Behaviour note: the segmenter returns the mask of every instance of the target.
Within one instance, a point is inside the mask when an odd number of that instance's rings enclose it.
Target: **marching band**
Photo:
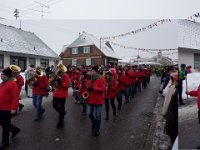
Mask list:
[[[36,117],[34,121],[38,121],[42,119],[45,110],[42,105],[42,100],[44,95],[46,95],[47,89],[50,84],[53,99],[52,102],[53,107],[59,115],[57,124],[55,128],[61,128],[64,124],[64,118],[67,112],[65,109],[65,104],[68,97],[68,90],[71,84],[72,87],[75,103],[80,103],[82,107],[82,113],[85,114],[87,112],[91,122],[91,134],[95,137],[100,135],[101,118],[102,108],[105,101],[105,120],[109,120],[109,104],[111,103],[113,114],[115,117],[118,111],[122,110],[123,94],[125,98],[125,103],[127,103],[133,98],[137,91],[141,92],[142,86],[144,90],[150,81],[151,73],[151,66],[144,65],[139,68],[136,66],[116,66],[108,71],[106,72],[102,66],[91,66],[90,68],[82,67],[81,69],[74,67],[67,69],[65,65],[59,64],[55,72],[51,76],[49,80],[48,79],[41,67],[37,67],[32,74],[29,74],[29,78],[26,78],[26,81],[29,87],[32,91],[32,99],[33,105],[36,109]],[[20,91],[24,83],[23,77],[19,73],[21,70],[19,66],[15,65],[10,65],[9,67],[4,69],[1,74],[1,77],[3,81],[0,85],[0,99],[4,102],[0,102],[0,123],[3,127],[3,136],[2,136],[4,145],[2,146],[6,146],[10,143],[8,139],[11,131],[14,138],[20,131],[20,129],[11,125],[11,110],[17,110],[17,106],[21,110],[24,106],[19,104]],[[1,121],[4,116],[7,116],[6,120]],[[117,101],[117,107],[116,109],[115,98]],[[6,101],[8,97],[12,101]],[[10,92],[11,87],[12,85],[12,89]]]

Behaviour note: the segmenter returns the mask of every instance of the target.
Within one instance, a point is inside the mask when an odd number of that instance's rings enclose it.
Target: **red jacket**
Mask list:
[[[89,91],[89,95],[87,103],[90,104],[103,104],[104,100],[104,94],[106,89],[105,86],[105,81],[103,76],[102,76],[98,78],[97,78],[92,85],[92,86],[94,90],[90,92]]]
[[[198,110],[200,110],[200,84],[197,91],[190,91],[189,94],[191,96],[197,96],[197,102]]]
[[[143,82],[143,77],[144,79],[145,75],[144,71],[139,71],[139,81],[142,82]]]
[[[53,93],[53,97],[60,98],[67,98],[68,96],[68,89],[70,85],[70,79],[67,73],[64,73],[61,77],[62,82],[61,86],[59,90],[54,90]],[[51,83],[54,79],[53,77],[50,82],[50,85]]]
[[[135,84],[136,82],[137,74],[138,73],[134,70],[132,74],[133,74],[132,77],[132,83]]]
[[[117,91],[121,91],[125,90],[125,77],[126,76],[123,75],[119,76],[119,78],[120,81],[118,81],[117,88],[118,86]]]
[[[46,75],[44,75],[42,76],[37,78],[37,80],[38,86],[37,84],[34,88],[33,86],[32,92],[33,94],[40,95],[45,95],[46,93],[47,88],[49,84],[48,79]]]
[[[125,84],[127,85],[131,85],[132,84],[132,80],[133,72],[134,71],[130,70],[125,74]]]
[[[88,84],[89,86],[91,81],[86,79],[84,79],[84,83],[82,84],[81,82],[79,85],[79,94],[77,95],[82,96],[83,93],[87,91]]]
[[[116,82],[116,79],[114,78],[112,80],[110,84],[111,84],[110,87],[108,87],[108,89],[107,89],[108,91],[107,91],[107,94],[105,93],[105,97],[106,99],[115,98],[117,92],[117,82]],[[106,83],[107,84],[107,83]],[[107,85],[106,85],[107,86]]]
[[[19,74],[16,78],[17,81],[16,82],[18,86],[18,95],[20,95],[21,90],[24,84],[24,78],[20,75]]]
[[[19,101],[18,88],[16,82],[12,80],[9,80],[0,84],[0,110],[16,110],[18,107]]]

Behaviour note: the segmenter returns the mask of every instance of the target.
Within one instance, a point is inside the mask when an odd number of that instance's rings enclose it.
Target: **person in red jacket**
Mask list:
[[[129,103],[129,100],[131,92],[131,83],[132,75],[133,77],[132,71],[131,71],[129,66],[126,66],[125,69],[125,93],[124,91],[125,97],[125,103]]]
[[[81,77],[80,68],[78,68],[77,67],[75,76],[74,81],[74,92],[75,96],[74,94],[75,98],[75,104],[78,104],[79,102],[79,98],[78,93],[79,89],[79,85]]]
[[[65,106],[66,99],[68,96],[68,89],[70,85],[70,79],[67,73],[67,68],[62,64],[59,64],[55,73],[52,77],[50,81],[50,85],[52,86],[53,90],[53,108],[57,111],[59,115],[58,122],[56,126],[56,128],[60,128],[63,127],[64,121],[64,116],[66,115]]]
[[[116,76],[117,84],[117,93],[116,97],[118,102],[118,108],[116,109],[121,110],[122,103],[122,99],[125,88],[125,77],[122,72],[122,68],[119,68],[117,71],[117,78]]]
[[[92,125],[92,135],[95,137],[100,135],[99,129],[100,131],[101,117],[102,105],[104,101],[104,94],[106,89],[105,86],[105,82],[104,77],[99,74],[98,73],[98,66],[93,66],[91,70],[92,77],[91,86],[88,87],[87,90],[89,93],[88,102],[87,100],[88,107],[87,105],[88,109],[89,117],[91,121]],[[95,110],[95,118],[94,115],[94,108]]]
[[[115,98],[117,91],[117,85],[116,78],[113,77],[111,72],[106,72],[105,77],[106,85],[105,100],[105,105],[106,115],[105,120],[108,120],[109,118],[109,104],[110,102],[113,110],[113,114],[115,117],[116,113]]]
[[[46,75],[44,73],[40,67],[37,67],[36,70],[35,76],[32,78],[34,78],[33,81],[34,79],[32,86],[32,94],[33,94],[32,98],[33,102],[33,106],[36,108],[37,112],[37,116],[34,120],[34,121],[38,121],[42,119],[43,114],[45,111],[45,110],[42,106],[42,99],[45,94],[46,96],[46,90],[49,84],[48,83],[48,79]]]
[[[80,102],[80,103],[82,106],[83,107],[82,112],[84,115],[86,112],[86,102],[88,98],[86,97],[88,97],[87,93],[87,89],[88,85],[90,85],[91,80],[87,77],[90,77],[88,76],[86,71],[84,71],[83,73],[82,71],[81,79],[80,79],[78,84],[79,86],[78,85],[79,90],[78,94]]]
[[[188,95],[197,97],[197,101],[198,113],[199,125],[200,123],[200,84],[197,90],[190,91],[186,91],[187,96]]]
[[[24,84],[24,79],[20,74],[21,68],[19,66],[15,65],[10,65],[9,67],[12,71],[13,72],[13,76],[15,77],[17,85],[18,85],[18,91],[19,101],[21,98],[20,97],[20,93],[22,88]],[[23,104],[19,103],[19,111],[21,111],[24,106]]]
[[[0,124],[2,127],[2,142],[0,145],[0,149],[2,149],[8,146],[9,146],[9,140],[10,132],[12,133],[11,138],[13,138],[22,130],[12,124],[11,123],[11,111],[14,110],[15,110],[15,114],[18,107],[19,101],[18,92],[18,88],[16,82],[12,79],[13,77],[12,71],[11,69],[7,67],[8,68],[3,69],[1,75],[2,82],[0,85]]]

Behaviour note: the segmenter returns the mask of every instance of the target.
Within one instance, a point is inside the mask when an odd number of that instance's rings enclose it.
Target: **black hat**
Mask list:
[[[181,64],[181,67],[186,67],[186,65],[185,64]]]
[[[106,71],[106,75],[108,75],[112,76],[112,73],[108,71],[107,73]]]
[[[98,72],[98,66],[94,65],[96,66],[93,66],[91,70],[96,70],[94,71]]]
[[[8,77],[9,78],[13,77],[12,70],[11,69],[7,67],[8,68],[3,69],[2,72],[2,73]]]

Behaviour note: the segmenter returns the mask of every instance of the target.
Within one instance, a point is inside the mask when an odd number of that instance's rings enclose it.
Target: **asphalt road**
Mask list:
[[[137,93],[133,99],[127,104],[123,104],[121,112],[117,112],[117,116],[113,117],[111,112],[110,115],[110,119],[107,121],[104,120],[105,116],[105,109],[103,106],[101,127],[100,131],[101,133],[99,137],[93,137],[90,135],[91,125],[90,121],[88,117],[81,114],[81,107],[79,104],[75,104],[70,92],[66,105],[67,114],[65,118],[65,125],[61,130],[56,128],[57,119],[58,115],[52,107],[51,100],[51,95],[47,98],[44,97],[45,101],[44,106],[46,110],[44,117],[40,122],[34,122],[35,116],[35,109],[31,106],[25,109],[12,120],[13,123],[22,129],[21,133],[16,136],[16,138],[10,141],[10,147],[7,149],[14,150],[67,150],[65,149],[74,150],[138,150],[143,149],[149,132],[149,129],[153,115],[153,111],[155,106],[159,88],[160,82],[160,78],[152,76],[151,81],[147,88],[140,93]],[[31,99],[26,99],[27,101],[31,101]]]

